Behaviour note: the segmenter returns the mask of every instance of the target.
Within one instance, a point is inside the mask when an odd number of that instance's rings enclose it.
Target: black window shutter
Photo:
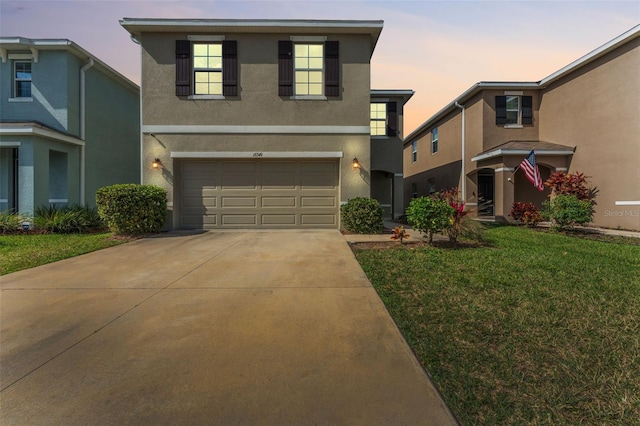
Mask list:
[[[279,96],[293,96],[293,41],[282,41],[278,41],[278,65],[279,85],[278,92]]]
[[[506,100],[506,96],[496,96],[495,99],[496,123],[496,125],[504,125],[507,123]]]
[[[533,124],[533,117],[532,100],[532,96],[522,96],[522,124],[527,125]]]
[[[397,116],[397,102],[387,102],[387,121],[386,136],[396,136],[397,134],[398,117]]]
[[[176,96],[190,96],[191,76],[191,42],[188,40],[176,40]]]
[[[237,45],[237,41],[233,40],[226,40],[222,42],[223,77],[223,96],[238,96],[238,82]]]
[[[325,96],[330,97],[336,97],[340,96],[339,73],[339,41],[326,41],[325,44],[324,60],[325,68]]]

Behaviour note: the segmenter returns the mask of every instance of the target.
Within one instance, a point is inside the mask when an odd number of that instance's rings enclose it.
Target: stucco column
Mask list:
[[[496,222],[508,222],[511,217],[508,216],[514,201],[514,185],[507,180],[513,175],[511,171],[507,170],[497,171],[496,169],[494,181],[495,187],[494,204],[495,202],[494,211]]]
[[[395,173],[393,177],[393,219],[397,219],[404,214],[404,191],[403,174],[399,173]]]

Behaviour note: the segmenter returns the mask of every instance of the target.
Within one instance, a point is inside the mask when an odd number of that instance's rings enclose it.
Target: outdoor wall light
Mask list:
[[[352,161],[352,165],[353,169],[357,169],[361,168],[361,165],[356,157],[354,157]]]
[[[151,164],[152,168],[156,170],[161,168],[162,164],[160,160],[161,159],[155,158]]]

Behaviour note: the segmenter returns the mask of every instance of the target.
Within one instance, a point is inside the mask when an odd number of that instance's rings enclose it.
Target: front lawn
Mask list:
[[[27,235],[21,234],[0,236],[0,275],[6,274],[52,262],[120,244],[130,240],[120,238],[116,240],[111,233],[99,233],[97,234],[45,234]]]
[[[640,246],[589,240],[513,227],[499,227],[488,230],[489,246],[474,248],[412,248],[398,246],[384,250],[361,250],[354,246],[356,256],[405,337],[462,424],[639,424],[640,414]]]

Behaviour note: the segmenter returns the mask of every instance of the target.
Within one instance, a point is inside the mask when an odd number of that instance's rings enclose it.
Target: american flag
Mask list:
[[[544,187],[543,183],[538,166],[537,167],[536,160],[534,150],[532,150],[525,159],[522,160],[520,167],[524,172],[527,178],[539,191],[543,191]]]

